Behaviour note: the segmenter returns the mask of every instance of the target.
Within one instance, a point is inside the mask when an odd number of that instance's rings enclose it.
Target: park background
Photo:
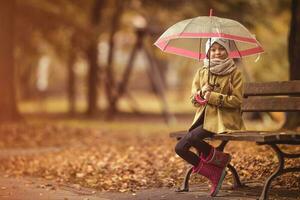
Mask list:
[[[214,10],[214,15],[236,20],[244,25],[254,34],[265,50],[259,57],[255,56],[244,58],[243,71],[247,82],[258,82],[296,80],[300,80],[299,55],[299,18],[300,8],[298,0],[229,0],[225,1],[171,0],[152,1],[148,0],[78,0],[74,1],[68,0],[1,0],[0,15],[1,24],[0,77],[1,93],[0,106],[0,147],[2,151],[0,171],[6,176],[32,176],[90,187],[105,191],[119,191],[123,192],[155,187],[176,187],[182,180],[186,163],[176,156],[173,149],[175,142],[168,138],[168,132],[187,129],[192,121],[194,109],[189,100],[192,75],[202,63],[186,58],[162,52],[152,44],[167,28],[181,20],[198,16],[208,15],[210,7]],[[276,166],[276,157],[272,162],[264,160],[264,156],[272,156],[270,149],[249,144],[235,142],[225,150],[233,154],[233,163],[241,174],[243,179],[262,181],[271,171],[267,170],[267,166]],[[299,118],[297,112],[290,115],[283,113],[265,113],[261,115],[255,114],[244,114],[248,129],[275,129],[282,126],[297,129],[299,125]],[[300,176],[295,174],[285,176],[276,182],[277,186],[300,189]],[[243,151],[252,152],[246,156]]]

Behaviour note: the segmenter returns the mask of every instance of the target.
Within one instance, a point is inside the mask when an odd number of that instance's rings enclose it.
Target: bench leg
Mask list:
[[[234,183],[233,185],[233,189],[238,189],[236,188],[241,187],[243,186],[241,182],[238,174],[235,168],[230,164],[227,166],[230,171],[231,171],[233,178]],[[223,152],[225,147],[229,141],[222,141],[220,145],[217,147],[215,148],[218,150]]]
[[[222,141],[220,145],[217,147],[215,148],[218,150],[223,152],[225,147],[229,141]]]
[[[260,197],[260,200],[266,200],[268,197],[268,192],[270,188],[271,184],[272,181],[277,177],[285,173],[292,172],[300,172],[300,167],[290,168],[284,168],[285,162],[284,158],[300,158],[300,154],[288,154],[281,151],[279,147],[275,144],[268,144],[275,152],[277,156],[279,162],[278,166],[276,170],[266,181],[264,185],[263,190]]]
[[[189,190],[189,181],[192,171],[193,167],[189,167],[191,168],[187,169],[184,180],[180,189],[179,187],[176,191],[177,192],[188,192]]]
[[[235,168],[230,164],[227,166],[230,171],[231,171],[233,178],[234,183],[233,184],[233,189],[236,189],[243,186],[243,185],[240,180],[239,176]]]
[[[281,174],[284,168],[284,160],[283,153],[279,148],[278,146],[274,144],[270,144],[269,146],[275,151],[278,158],[279,163],[277,168],[275,172],[267,179],[264,185],[263,190],[260,197],[260,200],[264,200],[268,198],[268,193],[272,180]]]

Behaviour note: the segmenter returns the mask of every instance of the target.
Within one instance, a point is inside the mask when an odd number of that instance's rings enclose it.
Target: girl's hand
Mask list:
[[[205,97],[206,93],[212,91],[213,87],[212,89],[212,85],[211,87],[210,85],[206,83],[201,89],[201,93],[205,99]]]
[[[209,98],[211,93],[210,91],[207,91],[204,96],[204,99],[208,101]]]

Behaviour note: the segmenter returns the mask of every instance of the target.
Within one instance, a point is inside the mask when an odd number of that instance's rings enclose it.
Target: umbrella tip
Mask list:
[[[211,7],[209,14],[209,16],[212,16],[213,14],[213,9]]]

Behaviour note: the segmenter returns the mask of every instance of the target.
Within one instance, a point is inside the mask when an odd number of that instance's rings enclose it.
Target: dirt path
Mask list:
[[[34,199],[45,200],[94,200],[115,200],[124,200],[135,199],[148,200],[146,199],[156,200],[160,199],[164,200],[168,199],[177,200],[200,199],[207,199],[207,189],[201,189],[194,192],[179,194],[175,193],[173,189],[164,188],[158,189],[151,189],[142,191],[135,193],[125,193],[103,192],[98,192],[92,189],[84,188],[77,185],[67,184],[59,184],[54,182],[41,179],[37,178],[23,177],[16,178],[10,177],[5,177],[1,176],[0,179],[0,200],[30,200]],[[225,197],[222,192],[221,197],[214,199],[229,199]],[[240,199],[240,197],[233,198],[229,198],[232,199]],[[254,198],[242,198],[245,199],[256,199]]]
[[[258,198],[261,187],[254,184],[252,184],[251,188],[248,187],[234,191],[230,189],[230,186],[224,186],[224,189],[219,192],[218,197],[213,198],[207,197],[208,191],[207,186],[203,185],[191,188],[191,191],[187,193],[178,193],[174,192],[174,188],[158,188],[143,190],[135,193],[100,192],[93,189],[85,188],[72,184],[63,184],[39,178],[25,177],[6,177],[2,175],[0,177],[0,200],[30,200],[34,199],[41,200],[132,200],[188,200],[197,199],[202,200],[206,199],[225,200],[253,200]],[[300,199],[299,194],[296,192],[280,189],[272,190],[272,199],[286,199],[293,200]]]
[[[4,177],[2,176],[0,179],[0,200],[30,200],[34,199],[45,200],[59,199],[64,200],[105,200],[105,198],[100,198],[95,196],[95,192],[93,190],[81,189],[81,191],[78,187],[77,191],[73,185],[73,187],[69,186],[69,187],[52,182],[40,179],[19,177],[20,178]]]

